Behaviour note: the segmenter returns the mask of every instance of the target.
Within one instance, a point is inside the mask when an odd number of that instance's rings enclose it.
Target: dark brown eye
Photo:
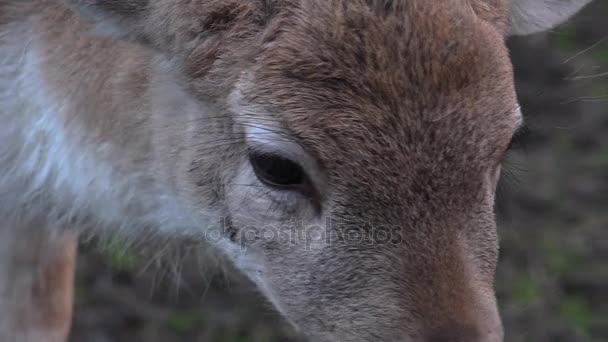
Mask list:
[[[521,126],[513,135],[511,140],[508,146],[507,151],[523,148],[525,148],[525,144],[529,134],[528,130],[526,126]]]
[[[250,162],[256,175],[260,181],[268,186],[284,190],[299,188],[306,183],[306,175],[300,166],[294,162],[286,158],[273,154],[251,153],[249,156]]]

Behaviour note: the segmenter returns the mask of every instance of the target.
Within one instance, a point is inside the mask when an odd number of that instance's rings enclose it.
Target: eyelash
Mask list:
[[[526,126],[522,126],[518,129],[517,129],[513,135],[509,144],[506,151],[508,152],[513,150],[517,150],[523,148],[525,148],[525,145],[528,135],[529,132]]]
[[[502,198],[507,193],[517,192],[522,184],[520,178],[521,174],[526,171],[525,166],[510,158],[512,156],[512,152],[523,150],[524,154],[525,152],[527,140],[530,133],[526,126],[521,126],[514,134],[505,152],[502,160],[500,164],[502,170],[499,181],[497,185],[495,206],[496,206],[497,213],[501,213],[500,203],[503,203]]]

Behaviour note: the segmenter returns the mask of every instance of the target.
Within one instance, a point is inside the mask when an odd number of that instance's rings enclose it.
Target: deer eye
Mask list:
[[[509,144],[507,148],[507,151],[518,149],[524,147],[529,134],[528,130],[526,126],[521,126],[513,135]]]
[[[249,154],[250,162],[258,179],[267,186],[282,190],[299,189],[307,183],[307,178],[303,169],[296,163],[286,158],[272,154],[254,153]]]

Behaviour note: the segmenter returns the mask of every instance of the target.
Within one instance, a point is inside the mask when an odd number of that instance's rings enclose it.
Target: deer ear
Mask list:
[[[522,35],[535,33],[550,29],[562,23],[575,14],[593,0],[510,0],[509,19],[509,28],[508,35]]]
[[[141,39],[142,34],[145,29],[145,19],[149,0],[65,0],[69,7],[92,23],[94,28],[95,32],[103,35],[121,38]]]

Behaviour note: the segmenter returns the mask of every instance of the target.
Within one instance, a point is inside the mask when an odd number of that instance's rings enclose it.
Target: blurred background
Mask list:
[[[496,281],[496,288],[506,332],[506,341],[563,342],[608,341],[608,0],[594,3],[570,22],[551,32],[508,41],[514,62],[518,92],[527,124],[520,146],[510,154],[500,186],[498,208],[501,242],[501,258]],[[257,293],[251,284],[234,272],[223,271],[204,257],[190,252],[186,248],[161,250],[142,254],[115,241],[89,241],[82,243],[77,274],[75,318],[71,339],[75,342],[200,341],[236,342],[255,341],[302,341]]]

